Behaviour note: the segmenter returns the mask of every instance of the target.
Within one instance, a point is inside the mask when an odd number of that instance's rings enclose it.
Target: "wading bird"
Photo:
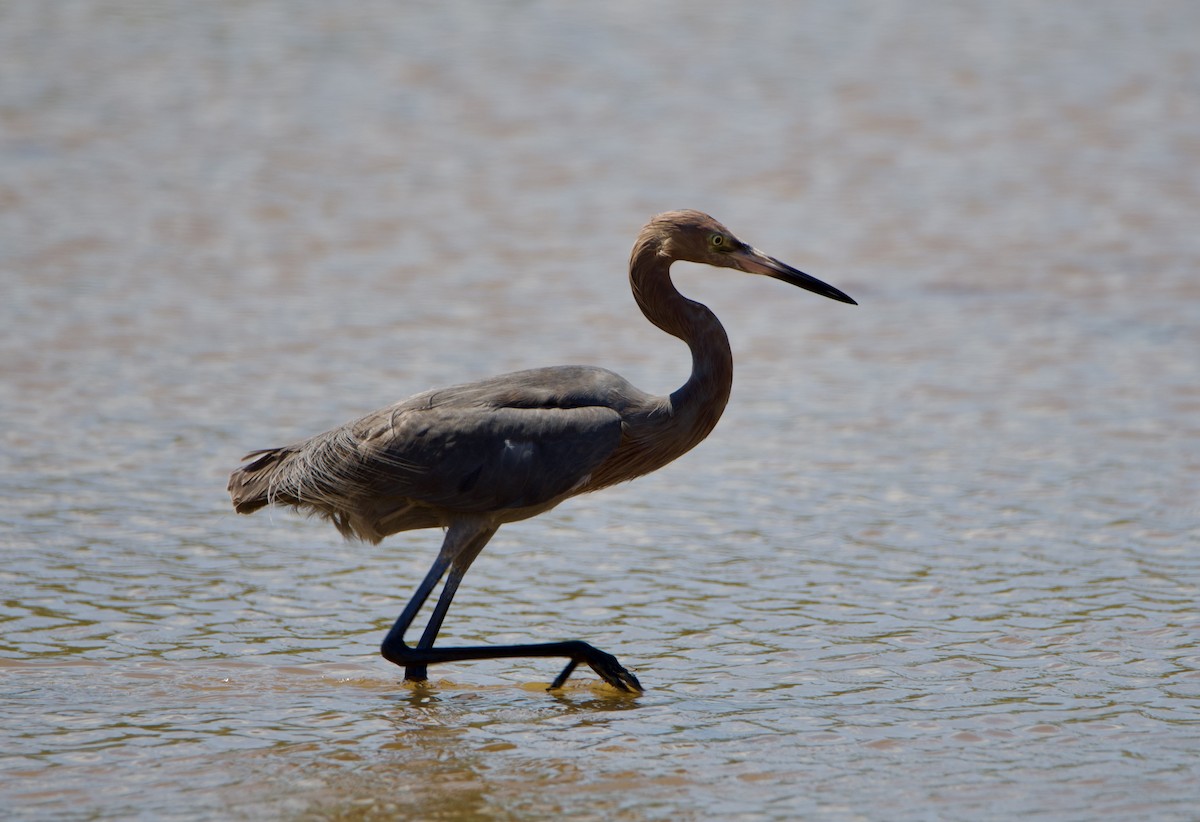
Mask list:
[[[560,689],[580,661],[589,665],[603,680],[621,691],[642,691],[639,680],[612,656],[580,640],[533,644],[434,648],[433,644],[464,573],[501,525],[539,515],[569,498],[653,472],[690,450],[710,433],[726,406],[732,383],[732,357],[727,335],[712,310],[678,293],[668,273],[673,261],[682,260],[771,277],[844,303],[857,304],[844,293],[749,246],[708,215],[686,209],[657,215],[641,230],[632,251],[628,275],[636,302],[650,323],[688,343],[693,369],[685,384],[667,397],[647,394],[613,372],[598,367],[564,366],[528,370],[423,393],[301,442],[247,454],[249,462],[232,474],[228,487],[236,512],[248,514],[275,502],[329,519],[345,537],[375,543],[399,531],[439,527],[446,529],[440,554],[381,644],[382,656],[405,669],[405,680],[425,681],[428,665],[452,661],[520,657],[560,657],[569,661],[550,687]],[[405,643],[404,635],[443,575],[447,580],[416,646]]]

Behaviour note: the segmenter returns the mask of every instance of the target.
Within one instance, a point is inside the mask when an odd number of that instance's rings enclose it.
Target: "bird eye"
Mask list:
[[[713,234],[710,239],[711,244],[715,248],[721,248],[725,246],[725,237],[720,234]]]

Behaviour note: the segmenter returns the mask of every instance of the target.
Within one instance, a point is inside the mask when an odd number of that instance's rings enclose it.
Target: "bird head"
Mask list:
[[[662,213],[653,218],[645,229],[658,239],[660,252],[674,259],[739,270],[748,273],[767,276],[844,303],[857,304],[853,299],[841,291],[760,251],[739,239],[728,229],[709,215],[693,210],[682,210]]]

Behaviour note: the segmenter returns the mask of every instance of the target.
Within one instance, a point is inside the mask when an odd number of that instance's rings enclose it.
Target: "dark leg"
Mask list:
[[[463,534],[451,527],[447,534],[437,561],[417,592],[423,605],[430,591],[424,590],[425,584],[436,571],[439,579],[444,572],[448,561],[450,572],[433,612],[417,644],[416,649],[430,649],[443,623],[449,607],[462,579],[470,565],[495,532],[494,528],[468,532]],[[411,664],[406,666],[405,679],[409,681],[427,681],[427,664]],[[385,647],[399,624],[399,620],[384,643]],[[415,618],[415,610],[407,622]],[[403,645],[403,629],[399,638]],[[437,583],[435,578],[429,590]],[[418,604],[417,611],[422,607]]]
[[[385,638],[382,647],[382,652],[385,657],[399,665],[404,665],[403,660],[390,656],[389,647],[404,647],[403,637],[408,628],[445,572],[450,563],[443,553],[439,555],[434,564]],[[405,667],[405,679],[412,681],[424,681],[428,678],[425,664]]]
[[[437,648],[432,647],[458,586],[472,562],[495,532],[493,526],[455,525],[449,528],[437,559],[383,642],[381,652],[386,659],[405,668],[405,680],[424,681],[427,677],[427,665],[433,663],[478,659],[532,657],[566,657],[571,661],[551,685],[551,689],[561,688],[579,662],[585,662],[604,680],[619,690],[637,692],[643,690],[636,677],[622,666],[615,657],[579,640],[553,643]],[[404,643],[404,635],[448,567],[450,573],[420,640],[414,648]]]
[[[461,571],[456,567],[452,567],[442,592],[435,606],[434,610],[416,647],[421,650],[431,648],[444,620],[454,595],[464,575],[465,568]],[[405,679],[415,681],[425,681],[427,677],[427,665],[411,665],[406,668]]]

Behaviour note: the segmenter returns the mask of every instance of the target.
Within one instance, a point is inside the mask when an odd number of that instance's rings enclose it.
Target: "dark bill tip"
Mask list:
[[[855,300],[840,290],[816,278],[790,266],[751,247],[747,247],[734,253],[742,267],[747,272],[765,275],[837,301],[854,305],[858,304]]]

